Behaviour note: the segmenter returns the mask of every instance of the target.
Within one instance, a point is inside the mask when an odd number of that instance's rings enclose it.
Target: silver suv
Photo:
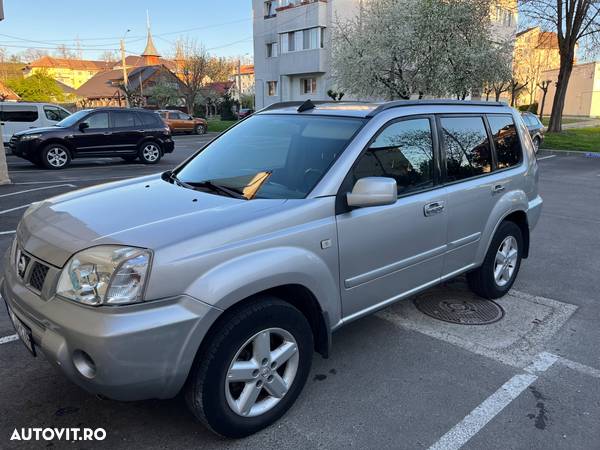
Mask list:
[[[172,397],[183,389],[192,413],[214,432],[231,437],[246,436],[274,422],[292,406],[306,382],[314,350],[327,358],[333,331],[348,323],[465,272],[472,290],[486,298],[502,297],[510,289],[529,250],[530,232],[540,217],[542,201],[537,190],[538,170],[532,142],[519,114],[504,104],[442,101],[313,104],[309,102],[276,104],[239,123],[170,172],[80,190],[35,204],[26,211],[6,260],[1,291],[19,335],[32,353],[42,353],[74,382],[91,392],[121,401]]]

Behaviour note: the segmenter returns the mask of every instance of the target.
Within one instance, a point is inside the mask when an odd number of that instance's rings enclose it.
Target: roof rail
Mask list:
[[[299,107],[306,102],[304,101],[287,101],[281,102],[274,103],[265,107],[257,112],[261,112],[289,107]],[[315,105],[323,104],[327,103],[331,103],[331,101],[314,101],[310,101]]]
[[[426,105],[465,105],[488,106],[500,107],[507,106],[506,102],[486,101],[472,101],[460,100],[438,99],[432,99],[430,100],[404,100],[392,101],[381,104],[367,115],[366,117],[370,118],[386,110],[398,107]]]

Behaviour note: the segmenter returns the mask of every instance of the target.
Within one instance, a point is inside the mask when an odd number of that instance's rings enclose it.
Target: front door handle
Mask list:
[[[427,217],[443,212],[443,211],[445,207],[445,202],[443,201],[436,201],[426,204],[424,207],[424,215]]]
[[[494,194],[497,193],[503,192],[505,190],[505,186],[501,184],[498,184],[493,186],[492,191]]]

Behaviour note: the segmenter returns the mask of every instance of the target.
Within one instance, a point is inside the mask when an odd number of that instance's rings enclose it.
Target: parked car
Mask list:
[[[255,110],[250,108],[241,108],[238,113],[238,119],[242,119],[246,117],[247,117],[255,112]]]
[[[208,128],[207,121],[201,118],[196,118],[180,111],[172,110],[159,110],[158,112],[170,129],[172,133],[182,132],[198,134],[205,134]]]
[[[33,205],[26,211],[5,260],[2,292],[20,337],[32,353],[42,352],[75,383],[91,392],[121,401],[171,397],[183,390],[190,409],[209,429],[228,437],[244,437],[273,423],[291,407],[307,380],[314,350],[326,357],[330,352],[332,332],[351,322],[465,272],[472,291],[488,299],[508,293],[529,250],[530,234],[540,216],[542,200],[538,193],[538,167],[532,142],[518,112],[499,102],[406,101],[378,104],[326,103],[316,106],[310,102],[273,105],[237,124],[171,171],[70,192]]]
[[[535,148],[535,153],[537,153],[544,139],[545,132],[545,128],[538,116],[532,113],[528,112],[524,112],[522,115],[525,124],[528,130]]]
[[[30,103],[0,102],[0,121],[2,122],[3,138],[3,142],[8,144],[13,134],[35,128],[51,126],[68,117],[71,113],[65,109],[57,105],[46,103]]]
[[[155,112],[139,109],[102,108],[78,111],[51,127],[33,129],[14,134],[8,144],[13,154],[50,169],[61,169],[67,167],[74,158],[117,156],[130,162],[138,158],[145,164],[157,164],[165,153],[171,153],[174,149],[174,143],[169,129]]]

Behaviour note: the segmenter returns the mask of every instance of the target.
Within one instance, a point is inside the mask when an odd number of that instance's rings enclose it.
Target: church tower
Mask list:
[[[159,60],[160,56],[157,51],[153,42],[150,26],[150,22],[149,17],[147,12],[147,43],[143,53],[142,54],[143,61],[143,65],[159,65],[160,61]]]

